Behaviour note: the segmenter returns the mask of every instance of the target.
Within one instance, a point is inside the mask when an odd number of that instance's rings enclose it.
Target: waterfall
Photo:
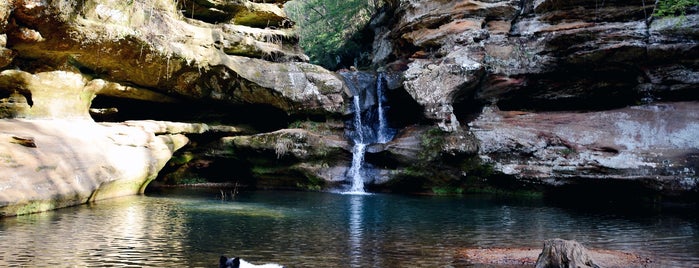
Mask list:
[[[353,103],[355,111],[354,114],[354,123],[353,121],[356,131],[355,137],[354,139],[355,143],[363,143],[364,141],[363,125],[361,117],[361,112],[360,97],[357,95],[353,97]]]
[[[376,87],[378,108],[377,109],[379,125],[377,130],[378,140],[379,143],[385,143],[390,140],[388,136],[391,134],[388,131],[387,121],[383,104],[384,100],[384,73],[380,72],[378,75],[376,82]]]
[[[362,169],[364,162],[365,148],[366,144],[360,143],[356,143],[353,148],[353,154],[352,165],[349,172],[352,182],[350,190],[346,193],[365,193],[364,186],[364,180],[362,174]]]
[[[361,194],[365,193],[364,187],[365,161],[366,146],[373,143],[386,143],[392,139],[392,131],[389,127],[386,115],[386,111],[388,107],[384,105],[385,99],[385,78],[383,73],[379,73],[375,79],[373,75],[359,72],[341,73],[354,95],[352,106],[354,114],[351,124],[353,127],[354,131],[348,133],[354,144],[352,152],[353,156],[351,166],[347,174],[347,178],[351,181],[351,185],[349,189],[346,193],[351,194]]]
[[[361,118],[361,112],[360,99],[358,95],[353,97],[353,103],[355,111],[354,124],[356,131],[354,138],[353,157],[351,167],[349,171],[349,174],[352,181],[351,187],[348,193],[364,193],[364,182],[362,174],[362,167],[364,164],[365,147],[364,140],[363,126]]]

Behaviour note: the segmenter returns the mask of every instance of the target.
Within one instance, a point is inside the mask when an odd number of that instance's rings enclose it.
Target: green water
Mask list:
[[[690,267],[699,265],[699,223],[696,214],[678,213],[636,213],[583,211],[547,205],[538,200],[500,199],[486,196],[474,197],[424,197],[389,195],[349,195],[301,192],[253,192],[241,194],[234,202],[217,200],[217,190],[177,190],[166,192],[108,200],[88,206],[81,206],[44,213],[0,220],[0,266],[33,267],[216,267],[219,255],[239,256],[253,263],[275,262],[290,267],[464,267],[469,264],[456,253],[463,247],[524,247],[539,248],[544,239],[557,237],[577,240],[589,247],[621,250],[651,257],[657,267]]]

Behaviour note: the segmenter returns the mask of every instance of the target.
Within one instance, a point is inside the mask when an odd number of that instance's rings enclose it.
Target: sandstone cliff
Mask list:
[[[0,7],[0,131],[3,162],[0,166],[0,212],[3,216],[36,212],[118,196],[142,193],[176,151],[190,142],[186,135],[197,137],[212,135],[218,137],[284,124],[293,116],[328,115],[332,117],[344,112],[345,86],[336,74],[309,63],[298,47],[298,39],[282,8],[284,1],[31,1],[5,1]],[[111,121],[137,119],[186,120],[194,123],[131,121],[120,123],[96,123],[93,118]],[[232,124],[252,124],[251,128],[224,126],[221,121]],[[195,123],[202,120],[212,124]]]
[[[645,189],[651,192],[695,198],[699,190],[697,173],[699,148],[696,111],[699,107],[699,60],[699,6],[689,7],[683,16],[653,17],[655,5],[641,1],[600,2],[588,1],[431,1],[409,0],[375,18],[374,64],[403,75],[403,87],[423,108],[424,115],[447,133],[469,132],[478,149],[473,153],[491,174],[482,179],[493,185],[507,184],[534,187],[551,187],[596,185],[597,189]],[[461,161],[469,157],[455,157],[442,146],[440,163],[464,174],[450,173],[452,185],[469,185],[474,181],[465,179],[475,171]]]
[[[570,189],[574,192],[616,195],[622,192],[630,196],[669,197],[697,200],[698,137],[697,119],[699,76],[697,37],[698,9],[691,6],[682,17],[654,17],[655,4],[641,2],[539,1],[411,1],[392,1],[375,17],[370,26],[374,31],[373,67],[385,73],[385,81],[376,81],[376,75],[354,71],[344,74],[351,94],[361,96],[360,110],[364,112],[377,105],[375,83],[386,82],[391,109],[388,116],[397,133],[393,141],[367,145],[364,180],[372,190],[448,193],[470,191],[513,190],[558,191]],[[325,121],[321,131],[306,124],[298,125],[333,138],[317,139],[305,132],[286,131],[235,138],[227,142],[237,154],[254,175],[267,181],[281,181],[298,176],[305,186],[310,181],[321,182],[319,187],[331,187],[343,179],[348,180],[349,144],[336,144],[339,128],[327,128],[338,121]],[[345,124],[351,129],[351,116],[345,116]]]
[[[0,3],[0,134],[4,163],[0,163],[0,205],[3,215],[28,213],[139,192],[155,178],[164,183],[201,180],[241,183],[248,186],[319,190],[345,183],[353,149],[345,128],[353,110],[348,105],[351,95],[364,95],[361,112],[377,105],[376,91],[356,90],[375,86],[377,75],[347,74],[359,83],[351,91],[340,75],[308,63],[282,7],[285,1],[212,1],[208,0],[160,1],[28,1]],[[698,195],[699,116],[698,7],[689,7],[681,17],[653,17],[655,5],[641,1],[608,2],[527,0],[483,1],[445,1],[409,0],[391,2],[370,24],[375,34],[372,66],[383,71],[390,107],[388,117],[396,135],[392,141],[367,145],[365,180],[373,190],[446,193],[488,189],[601,189],[693,199]],[[137,121],[133,119],[155,119],[164,121]]]

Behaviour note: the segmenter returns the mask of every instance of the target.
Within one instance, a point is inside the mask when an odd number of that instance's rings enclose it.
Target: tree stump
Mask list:
[[[586,248],[578,242],[571,240],[565,240],[556,238],[558,239],[550,239],[544,241],[544,247],[542,251],[539,255],[536,264],[536,268],[588,268],[586,267],[595,268],[599,268],[599,265],[595,264],[591,257],[589,255]]]

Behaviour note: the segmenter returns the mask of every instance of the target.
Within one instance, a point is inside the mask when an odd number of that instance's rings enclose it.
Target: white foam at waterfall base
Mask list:
[[[353,156],[352,165],[349,172],[350,176],[352,180],[351,189],[343,194],[366,194],[364,187],[364,180],[362,174],[362,168],[364,161],[365,150],[366,144],[360,143],[356,143],[353,148]]]

